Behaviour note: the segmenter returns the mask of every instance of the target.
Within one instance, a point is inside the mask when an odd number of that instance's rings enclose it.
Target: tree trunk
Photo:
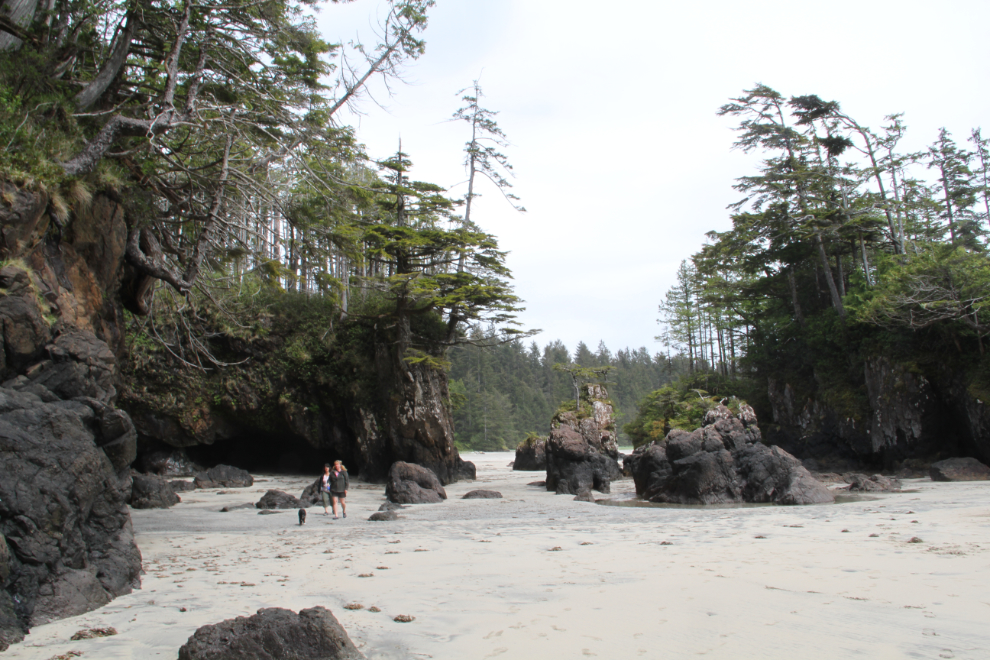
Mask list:
[[[798,296],[795,278],[793,270],[793,265],[787,269],[787,275],[795,317],[799,325],[802,329],[806,329],[806,323],[803,315]]]
[[[846,315],[843,304],[834,280],[822,238],[820,232],[815,232],[816,243],[821,262],[823,267],[824,273],[829,290],[833,306],[839,315],[840,318],[844,323]]]

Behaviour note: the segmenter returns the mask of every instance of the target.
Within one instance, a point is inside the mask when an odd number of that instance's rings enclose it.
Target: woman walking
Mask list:
[[[321,482],[320,491],[324,509],[324,516],[329,515],[330,498],[331,476],[331,467],[328,462],[324,467],[324,473],[321,477]],[[335,518],[336,516],[336,510],[334,509]]]
[[[349,479],[347,470],[343,466],[339,459],[334,462],[333,470],[329,472],[328,476],[329,490],[332,503],[333,514],[333,518],[337,520],[337,506],[339,501],[341,508],[342,517],[346,519],[346,497],[349,486]]]

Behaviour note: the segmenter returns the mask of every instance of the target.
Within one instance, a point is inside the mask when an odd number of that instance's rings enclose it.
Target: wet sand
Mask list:
[[[313,478],[260,476],[252,488],[187,492],[173,509],[131,512],[146,571],[141,589],[87,614],[38,627],[2,657],[45,660],[75,650],[85,659],[172,658],[198,626],[276,606],[297,610],[318,605],[329,607],[367,658],[684,658],[989,658],[990,649],[990,482],[953,483],[907,480],[904,492],[833,505],[802,507],[669,508],[595,505],[552,494],[526,483],[543,479],[543,473],[511,471],[509,453],[465,454],[478,465],[478,481],[450,485],[444,504],[409,506],[394,523],[366,521],[384,500],[384,486],[352,483],[347,519],[331,521],[318,506],[310,508],[308,525],[299,527],[295,510],[265,516],[250,508],[219,514],[222,506],[255,501],[270,487],[298,495]],[[116,627],[116,636],[69,641],[80,628]],[[462,494],[477,487],[501,491],[502,500],[460,500]],[[631,502],[633,483],[627,479],[612,485],[614,503]],[[409,624],[392,621],[400,613],[416,617]]]

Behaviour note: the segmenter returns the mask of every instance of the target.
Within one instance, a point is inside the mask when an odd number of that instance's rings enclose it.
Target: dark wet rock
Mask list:
[[[399,519],[398,514],[394,511],[379,511],[372,514],[368,519],[370,521],[394,521]]]
[[[10,575],[3,586],[18,605],[18,616],[24,625],[38,625],[69,616],[81,614],[106,604],[113,598],[128,592],[139,583],[141,556],[135,544],[126,502],[130,480],[119,478],[108,456],[95,445],[100,420],[91,407],[78,401],[43,402],[38,396],[0,388],[0,475],[0,531],[10,548]]]
[[[256,505],[253,503],[240,503],[242,504],[231,505],[227,505],[220,509],[220,512],[230,512],[235,510],[246,509],[256,509]]]
[[[264,509],[260,511],[259,510],[258,515],[269,515],[282,513],[283,511],[279,510],[269,509]]]
[[[952,458],[931,464],[930,476],[933,481],[980,481],[990,479],[990,468],[974,458]]]
[[[253,478],[247,471],[228,465],[219,465],[202,472],[195,474],[195,484],[197,488],[205,489],[216,488],[234,488],[247,487],[253,485]]]
[[[138,509],[168,508],[180,502],[180,498],[176,494],[169,483],[162,477],[155,475],[133,474],[132,481],[131,497],[129,501],[130,507]]]
[[[546,437],[530,436],[516,447],[515,459],[512,466],[513,470],[526,471],[541,471],[547,468],[545,448],[547,439]]]
[[[585,385],[582,402],[586,402],[591,414],[583,417],[571,412],[558,413],[551,422],[551,431],[545,445],[547,470],[546,489],[561,494],[578,494],[585,490],[593,489],[605,493],[610,492],[611,480],[622,478],[622,472],[617,461],[619,455],[616,441],[614,413],[604,386],[595,384]]]
[[[387,501],[379,507],[379,511],[393,511],[408,508],[404,505],[395,503],[393,502]]]
[[[322,505],[322,497],[321,493],[322,481],[322,476],[320,476],[315,479],[316,480],[304,489],[299,498],[302,506]]]
[[[0,652],[6,650],[9,646],[22,640],[27,630],[19,619],[15,610],[15,603],[5,590],[0,590]],[[11,555],[5,539],[0,534],[0,585],[5,583],[11,572]]]
[[[175,449],[170,451],[162,450],[151,452],[142,456],[138,462],[140,470],[147,473],[151,473],[171,478],[180,477],[191,477],[206,470],[191,460],[183,450]]]
[[[279,490],[269,489],[256,504],[256,508],[261,509],[299,509],[302,505],[299,499],[289,494]]]
[[[176,493],[183,492],[192,491],[196,489],[195,482],[183,480],[172,480],[168,483]]]
[[[261,609],[252,617],[239,617],[199,628],[179,650],[178,660],[357,660],[364,657],[357,649],[331,612],[322,606],[302,610],[297,614],[290,610],[279,608]]]
[[[465,461],[458,456],[455,473],[458,480],[476,480],[476,467],[474,463],[470,461]]]
[[[386,498],[392,502],[402,504],[439,503],[446,499],[446,493],[437,476],[430,469],[414,464],[399,461],[393,464],[389,471],[389,477],[386,487]]]
[[[714,423],[691,432],[674,429],[664,440],[636,449],[625,461],[634,478],[638,495],[649,501],[688,504],[716,504],[732,502],[791,504],[811,504],[833,502],[834,498],[825,486],[816,480],[798,460],[778,447],[768,447],[760,442],[760,432],[754,421],[746,423],[725,408]]]
[[[546,486],[546,482],[545,480],[541,480],[539,481],[535,481],[527,483],[528,486],[544,487]]]
[[[847,490],[855,492],[897,492],[901,490],[902,485],[899,479],[887,477],[882,475],[876,474],[868,476],[863,474],[855,473],[847,476],[849,485]]]
[[[500,492],[481,489],[470,491],[461,497],[464,499],[498,499],[502,498],[502,494]]]
[[[595,499],[591,490],[584,490],[579,493],[574,497],[574,501],[580,501],[594,503]]]

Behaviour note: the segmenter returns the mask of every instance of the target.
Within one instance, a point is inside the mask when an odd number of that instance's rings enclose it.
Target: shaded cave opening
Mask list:
[[[309,476],[323,474],[323,465],[341,458],[353,476],[359,473],[347,463],[348,456],[336,456],[330,448],[317,448],[301,437],[289,434],[281,436],[252,433],[237,435],[230,438],[219,438],[212,444],[203,444],[177,448],[155,439],[139,438],[138,456],[134,466],[143,471],[150,471],[153,457],[178,453],[199,466],[206,469],[222,464],[234,466],[254,474],[272,474],[296,476]]]

